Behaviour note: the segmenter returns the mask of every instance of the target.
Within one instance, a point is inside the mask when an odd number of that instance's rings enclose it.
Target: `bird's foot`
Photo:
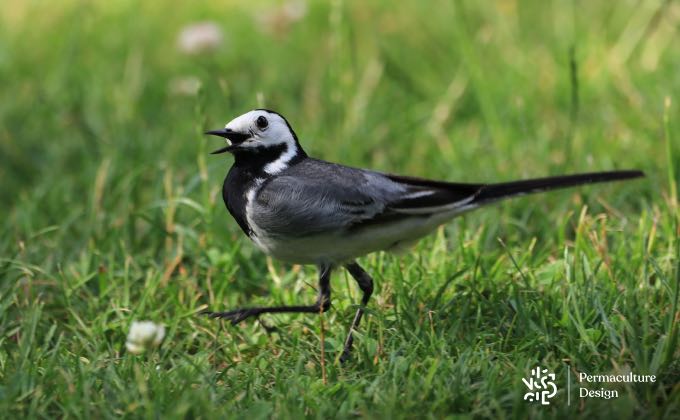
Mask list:
[[[204,311],[202,314],[214,319],[225,319],[230,321],[233,326],[245,320],[250,317],[258,317],[262,313],[260,308],[242,308],[236,310],[221,312]]]
[[[343,351],[339,359],[340,363],[344,365],[346,363],[351,359],[351,353],[353,341],[353,339],[352,335],[350,335],[347,340],[344,346]]]

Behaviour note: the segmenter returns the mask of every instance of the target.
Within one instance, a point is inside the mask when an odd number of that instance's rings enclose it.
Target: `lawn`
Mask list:
[[[677,184],[680,172],[680,4],[670,1],[399,1],[172,2],[7,0],[0,4],[0,412],[9,418],[340,418],[489,417],[678,418],[680,414],[680,215]],[[500,181],[569,173],[634,168],[646,171],[646,179],[521,197],[468,214],[441,228],[404,255],[373,254],[359,261],[376,280],[376,291],[355,342],[354,358],[343,366],[337,358],[361,293],[347,273],[339,269],[333,276],[333,309],[324,315],[268,315],[261,318],[274,332],[255,322],[235,326],[199,315],[204,309],[223,310],[245,305],[304,304],[315,300],[316,268],[286,265],[266,257],[249,242],[223,206],[220,189],[233,158],[207,153],[223,144],[202,134],[257,106],[275,109],[287,117],[308,153],[316,157],[393,173],[464,182]],[[139,355],[126,351],[126,338],[132,322],[144,319],[165,325],[163,344]],[[554,373],[557,392],[548,405],[525,401],[527,377],[537,365]],[[578,383],[580,375],[655,375],[654,383]],[[580,398],[581,388],[616,390],[619,398]],[[207,21],[205,38],[188,40],[187,26]]]

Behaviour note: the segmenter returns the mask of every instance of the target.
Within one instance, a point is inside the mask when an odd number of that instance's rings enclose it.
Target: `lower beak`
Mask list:
[[[212,152],[209,153],[211,154],[219,154],[231,151],[233,146],[229,145],[219,149]]]

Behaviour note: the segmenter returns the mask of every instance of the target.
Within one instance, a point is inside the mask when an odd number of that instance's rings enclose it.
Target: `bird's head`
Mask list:
[[[301,150],[296,134],[284,117],[273,111],[262,109],[256,109],[240,116],[227,123],[224,129],[208,131],[205,133],[225,138],[227,142],[226,146],[213,152],[212,155],[227,152],[236,154],[247,153],[258,153],[277,148],[292,150]]]

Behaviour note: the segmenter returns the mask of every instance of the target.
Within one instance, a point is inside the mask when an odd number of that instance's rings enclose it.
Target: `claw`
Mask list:
[[[351,352],[353,341],[353,337],[351,334],[346,341],[342,354],[339,360],[342,365],[345,365],[351,358]]]
[[[339,360],[341,364],[342,365],[344,366],[350,359],[351,357],[349,352],[344,350]]]
[[[231,311],[223,312],[219,312],[205,311],[201,312],[202,315],[206,315],[213,319],[222,319],[229,320],[232,325],[236,325],[241,322],[252,316],[258,317],[260,313],[257,309],[238,309]]]

